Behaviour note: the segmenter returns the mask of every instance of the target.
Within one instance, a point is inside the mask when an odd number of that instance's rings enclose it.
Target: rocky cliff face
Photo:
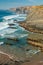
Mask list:
[[[43,39],[42,41],[43,35],[43,6],[32,6],[30,9],[30,11],[27,17],[27,19],[24,23],[20,23],[20,25],[29,31],[33,32],[30,34],[29,33],[28,42],[29,43],[33,45],[41,48],[42,47],[43,49]],[[35,33],[35,34],[34,35],[34,33]]]
[[[31,31],[34,32],[36,32],[43,33],[43,6],[32,6],[30,9],[30,11],[27,17],[26,23],[24,23],[23,25],[24,27],[24,24],[26,24],[25,27],[26,28]]]
[[[25,7],[20,7],[15,9],[17,10],[13,9],[11,10],[15,11],[14,10],[18,13],[27,13],[28,14],[27,18],[25,22],[21,22],[20,25],[21,26],[30,31],[31,32],[33,32],[33,34],[30,34],[28,40],[31,40],[27,42],[29,43],[32,43],[32,45],[35,45],[37,46],[36,42],[37,44],[38,42],[38,48],[39,46],[43,48],[43,45],[41,44],[40,46],[40,42],[41,43],[43,43],[43,39],[42,41],[43,35],[43,6],[27,6]],[[34,35],[34,33],[35,33],[35,34]],[[39,37],[39,38],[38,39],[38,37]],[[34,44],[34,43],[35,43],[36,44]]]
[[[28,11],[30,11],[31,6],[25,6],[27,7],[23,7],[13,8],[9,9],[12,11],[16,11],[15,12],[20,14],[21,13],[26,13],[27,15]]]

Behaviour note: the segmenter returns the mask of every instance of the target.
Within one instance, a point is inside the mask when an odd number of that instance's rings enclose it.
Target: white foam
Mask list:
[[[1,22],[0,25],[0,30],[4,29],[8,27],[9,27],[7,22]]]
[[[22,18],[26,17],[26,14],[16,14],[18,15],[14,15],[4,16],[3,19],[8,20],[9,19],[16,18],[17,17]]]
[[[10,34],[18,30],[16,29],[9,29],[5,31],[7,34]]]
[[[5,20],[11,19],[19,16],[20,15],[11,15],[3,17]]]
[[[28,51],[28,53],[35,54],[40,52],[40,50],[32,50]]]
[[[4,42],[0,42],[0,45],[4,44]]]
[[[20,38],[27,37],[29,35],[27,34],[24,34],[20,35]]]
[[[19,14],[20,18],[22,15],[22,17],[26,17],[28,15],[26,14]]]

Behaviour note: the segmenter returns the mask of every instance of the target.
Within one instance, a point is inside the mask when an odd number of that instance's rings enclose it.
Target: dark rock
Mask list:
[[[19,61],[15,61],[15,65],[21,65],[21,62]]]

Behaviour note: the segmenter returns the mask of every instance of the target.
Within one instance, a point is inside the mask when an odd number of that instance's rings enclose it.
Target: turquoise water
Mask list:
[[[4,52],[4,53],[10,54],[11,56],[13,56],[13,57],[15,60],[25,60],[35,54],[35,53],[37,53],[37,48],[36,47],[34,47],[28,44],[27,42],[27,37],[28,37],[28,35],[30,32],[21,27],[21,26],[19,26],[18,22],[15,23],[15,22],[13,22],[14,21],[14,19],[16,19],[19,20],[19,23],[21,19],[22,21],[24,21],[24,19],[26,19],[26,16],[24,14],[20,15],[21,18],[19,19],[19,17],[14,18],[14,17],[11,19],[10,20],[4,20],[4,22],[1,23],[4,23],[3,25],[1,24],[1,25],[3,27],[4,24],[6,24],[5,26],[5,28],[3,28],[1,29],[1,27],[0,27],[0,51]],[[12,25],[14,27],[12,28],[8,25],[8,21],[10,24],[11,22],[14,23],[14,25]],[[17,41],[14,40],[11,40],[12,38],[15,39],[16,37]],[[24,19],[22,18],[23,15]],[[28,49],[29,51],[26,51]],[[8,25],[8,27],[6,27]],[[6,16],[7,16],[7,13]],[[8,38],[11,38],[11,39]],[[6,18],[5,16],[4,16]],[[7,22],[7,24],[6,23]],[[35,51],[33,52],[33,51]],[[3,19],[2,19],[3,20]],[[23,20],[22,19],[23,19]],[[12,21],[13,20],[13,21]]]
[[[23,48],[25,48],[27,44],[27,40],[26,40],[28,35],[28,31],[27,31],[23,28],[18,25],[16,25],[19,23],[15,23],[17,24],[12,27],[15,27],[13,29],[8,27],[6,28],[4,28],[1,30],[0,31],[0,50],[4,52],[5,53],[15,56],[19,59],[24,59],[25,57],[25,49]],[[23,20],[26,19],[21,17],[24,15],[20,15],[21,18],[17,17],[12,19],[14,20],[16,20],[14,19],[21,21],[19,20]],[[10,40],[7,39],[7,37],[12,38],[13,38],[13,37],[18,39],[18,41]],[[4,20],[2,19],[4,18],[0,19],[0,22]],[[10,21],[9,22],[12,20],[8,20],[6,22]],[[6,44],[9,43],[9,45]],[[2,43],[3,41],[3,44],[1,44]],[[24,40],[25,40],[25,41],[24,42]],[[24,55],[24,56],[23,57],[23,55]]]

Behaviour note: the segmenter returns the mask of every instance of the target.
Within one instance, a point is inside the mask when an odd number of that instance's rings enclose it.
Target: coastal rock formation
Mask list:
[[[26,21],[23,23],[24,22],[20,23],[20,26],[24,27],[25,29],[31,32],[28,37],[28,43],[32,44],[33,45],[41,48],[42,51],[43,49],[43,6],[33,6],[29,9],[31,9],[30,12],[27,17]]]
[[[15,9],[15,8],[14,9],[11,9],[13,11],[17,12],[17,13],[28,13],[28,15],[27,18],[25,22],[18,23],[20,24],[20,26],[24,27],[27,30],[30,32],[27,39],[27,43],[34,46],[34,47],[36,46],[38,49],[40,49],[41,51],[43,51],[43,6],[20,7],[20,8],[17,8]],[[17,61],[17,60],[15,60],[15,59],[18,59],[15,57],[15,58],[13,57],[14,59],[11,58],[11,56],[7,55],[6,54],[0,53],[0,65],[43,65],[43,52],[39,52],[37,54],[33,55],[33,57],[31,59],[30,58],[28,60],[25,60],[25,61],[22,60],[22,61]],[[12,39],[12,38],[9,39],[8,37],[9,40],[18,41],[18,39]],[[30,50],[27,48],[26,52]],[[11,47],[10,48],[7,46],[7,49],[9,48],[9,49],[11,49]],[[12,48],[13,52],[15,51]],[[18,48],[17,48],[17,51],[18,51]],[[9,45],[9,43],[7,43]],[[22,49],[22,46],[21,46]],[[24,46],[23,47],[24,47]],[[3,48],[4,49],[4,48]],[[24,48],[23,49],[24,49]],[[24,52],[24,51],[23,51]],[[15,54],[16,55],[16,54]],[[19,54],[18,55],[19,55]]]
[[[27,19],[25,23],[21,23],[21,26],[23,26],[28,30],[32,32],[38,32],[43,34],[43,6],[34,6],[29,9],[31,9],[27,17]]]
[[[0,53],[0,65],[14,65],[14,61],[7,55],[6,54]]]
[[[21,13],[24,14],[28,14],[28,9],[30,12],[31,6],[26,6],[24,7],[20,7],[14,8],[10,8],[11,11],[15,11],[16,13],[21,14]]]
[[[43,65],[43,51],[41,54],[41,52],[33,56],[30,60],[30,62],[26,62],[21,65]]]
[[[35,45],[38,49],[39,47],[42,52],[43,50],[43,34],[35,33],[33,33],[29,35],[27,41],[28,39],[28,43],[33,45],[34,47]]]

